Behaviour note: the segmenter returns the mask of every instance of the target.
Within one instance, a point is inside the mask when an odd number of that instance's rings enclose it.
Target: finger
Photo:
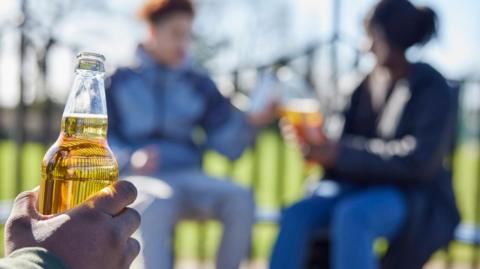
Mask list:
[[[286,119],[285,118],[281,118],[279,121],[279,124],[281,128],[290,127],[292,127],[292,124]]]
[[[94,208],[112,216],[119,214],[124,208],[135,201],[137,195],[137,191],[134,185],[127,181],[118,181],[113,184],[103,189],[96,195],[87,201],[86,204],[88,206]]]
[[[304,129],[306,141],[313,144],[319,144],[322,142],[323,138],[322,132],[321,128],[315,127],[305,126],[305,131]]]
[[[119,214],[115,217],[113,219],[114,224],[119,230],[122,237],[123,238],[129,238],[138,228],[140,224],[141,218],[139,213],[135,210],[131,208],[127,208],[124,210]]]
[[[123,256],[123,268],[129,268],[131,264],[138,255],[140,252],[141,248],[140,244],[137,240],[133,238],[129,238],[127,241],[125,252]]]
[[[307,158],[307,159],[312,157],[312,150],[310,145],[302,143],[301,145],[300,143],[300,148],[302,153],[305,158]]]
[[[280,124],[280,128],[283,134],[284,133],[295,133],[295,129],[294,126],[289,123],[287,123],[281,122]]]
[[[280,126],[281,130],[289,131],[293,131],[294,130],[294,126],[289,123],[281,123]]]
[[[318,144],[324,144],[328,142],[328,138],[327,138],[324,130],[321,126],[320,128],[316,127],[314,131],[315,136],[315,140],[314,142]]]
[[[283,135],[285,139],[288,143],[292,143],[295,147],[296,146],[299,144],[299,140],[297,136],[295,134],[289,133],[287,133]]]
[[[288,142],[299,143],[298,135],[294,129],[289,127],[284,127],[286,128],[282,129],[282,135]]]
[[[302,148],[302,152],[304,155],[305,159],[312,161],[319,162],[322,157],[322,154],[321,147],[315,145],[309,144],[305,144]]]
[[[40,187],[36,187],[36,188],[30,191],[26,191],[19,194],[16,198],[13,205],[11,216],[28,216],[37,219],[41,218],[40,214],[37,209],[38,193]]]
[[[278,111],[280,106],[279,101],[277,98],[274,98],[271,102],[269,108],[272,114],[275,114],[276,111]]]
[[[148,145],[147,150],[149,157],[150,158],[154,159],[158,157],[160,153],[157,147],[155,146],[149,146]]]
[[[145,170],[149,172],[152,172],[156,170],[157,168],[157,158],[150,158],[144,167]]]
[[[295,132],[294,128],[291,126],[281,126],[281,130],[283,134],[294,134]]]

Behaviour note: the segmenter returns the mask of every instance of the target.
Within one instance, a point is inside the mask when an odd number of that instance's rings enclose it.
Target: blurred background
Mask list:
[[[107,72],[112,74],[117,67],[130,64],[136,47],[146,36],[146,26],[135,17],[142,0],[82,0],[1,0],[0,5],[0,218],[3,223],[11,200],[19,191],[38,185],[40,174],[40,162],[45,150],[58,135],[62,110],[72,82],[75,56],[79,51],[90,50],[104,54],[107,59]],[[196,0],[197,14],[194,26],[194,44],[191,51],[191,60],[212,74],[222,92],[240,106],[248,105],[249,97],[266,70],[275,69],[278,75],[295,87],[312,87],[331,104],[330,110],[341,110],[346,98],[360,80],[373,66],[372,57],[364,52],[365,37],[363,19],[376,0]],[[480,41],[480,2],[476,0],[413,0],[415,4],[431,6],[439,15],[440,29],[439,36],[423,48],[415,48],[408,52],[411,59],[429,62],[460,88],[460,107],[455,158],[455,186],[464,224],[457,232],[457,241],[448,253],[439,254],[439,258],[449,256],[456,264],[475,263],[479,254],[480,236],[476,224],[480,224],[480,165],[479,150],[480,128]],[[256,145],[237,162],[231,163],[215,153],[205,155],[205,168],[213,174],[232,175],[235,180],[255,190],[258,206],[258,224],[255,229],[251,255],[252,265],[260,268],[264,265],[276,234],[276,223],[279,210],[302,196],[305,184],[301,157],[297,151],[285,145],[274,126],[261,135]],[[177,230],[176,257],[185,264],[209,265],[217,245],[221,229],[217,223],[186,223]]]

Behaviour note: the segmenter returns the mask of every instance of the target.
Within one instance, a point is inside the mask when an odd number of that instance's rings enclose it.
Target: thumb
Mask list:
[[[310,143],[315,145],[319,145],[324,143],[326,139],[325,135],[321,127],[317,126],[310,126],[306,125],[305,128],[305,134],[306,140]]]
[[[94,208],[100,211],[109,215],[114,216],[118,214],[126,207],[130,204],[134,202],[137,196],[137,190],[133,184],[127,181],[118,181],[113,184],[103,189],[86,201],[83,205],[89,208]]]
[[[17,249],[32,245],[35,241],[32,234],[32,220],[39,219],[41,217],[36,208],[38,193],[38,187],[33,190],[20,193],[15,199],[11,213],[5,225],[5,242],[4,249],[6,256]]]
[[[19,194],[16,198],[14,202],[10,217],[11,218],[14,216],[28,216],[35,219],[39,219],[41,218],[40,214],[37,209],[37,205],[38,197],[39,187],[37,187],[30,191],[26,191]]]

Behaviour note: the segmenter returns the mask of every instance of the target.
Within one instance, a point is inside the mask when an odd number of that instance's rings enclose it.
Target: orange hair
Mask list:
[[[195,11],[192,2],[189,0],[147,0],[147,1],[140,10],[139,15],[140,18],[150,23],[157,23],[167,17],[175,13],[185,13],[194,16]]]

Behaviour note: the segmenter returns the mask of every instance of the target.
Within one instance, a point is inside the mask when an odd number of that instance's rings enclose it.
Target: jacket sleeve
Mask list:
[[[117,161],[119,165],[120,169],[128,165],[133,149],[133,147],[126,142],[122,134],[121,129],[121,118],[119,114],[119,109],[117,104],[115,101],[116,88],[121,82],[122,76],[122,72],[118,71],[107,80],[106,95],[107,102],[108,120],[108,141],[109,145],[115,154]]]
[[[244,150],[253,143],[257,130],[247,122],[246,114],[233,106],[228,99],[221,95],[214,83],[210,78],[206,77],[201,79],[199,84],[200,90],[206,93],[207,102],[207,106],[201,121],[201,126],[205,129],[207,136],[206,147],[212,149],[222,154],[231,159],[235,159],[241,156]]]
[[[0,260],[0,269],[61,269],[68,269],[64,263],[58,258],[50,252],[42,248],[33,247],[29,248],[25,248],[15,251],[8,256]]]
[[[451,110],[452,104],[448,85],[443,81],[437,81],[431,83],[417,94],[415,102],[415,113],[410,134],[399,139],[393,140],[371,139],[347,134],[340,140],[340,152],[334,170],[351,179],[359,179],[374,182],[388,182],[398,184],[408,184],[415,180],[423,180],[431,178],[441,168],[444,156],[448,148],[453,119]]]

